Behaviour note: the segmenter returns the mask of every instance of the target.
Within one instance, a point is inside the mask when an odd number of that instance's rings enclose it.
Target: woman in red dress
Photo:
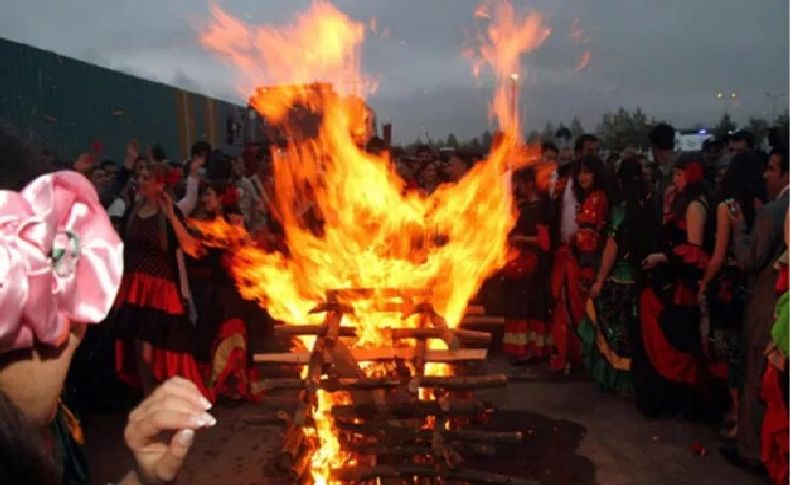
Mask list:
[[[706,224],[709,201],[705,191],[703,166],[697,159],[689,158],[678,162],[673,173],[673,185],[668,188],[664,200],[662,235],[656,251],[645,258],[643,268],[646,272],[646,287],[640,295],[640,325],[633,337],[632,374],[637,405],[644,414],[654,417],[681,414],[690,420],[718,422],[728,406],[728,399],[723,381],[713,377],[719,375],[719,369],[713,363],[703,342],[700,308],[698,302],[699,283],[703,276],[709,257],[705,248],[710,239],[706,234]]]
[[[135,387],[140,386],[145,394],[149,394],[156,384],[175,375],[191,380],[206,397],[210,395],[194,359],[194,327],[188,316],[187,291],[183,286],[177,258],[177,250],[195,256],[201,251],[200,243],[188,233],[183,223],[181,212],[167,192],[167,188],[177,183],[178,175],[175,170],[162,165],[155,165],[141,171],[138,177],[138,192],[141,199],[131,210],[124,233],[125,253],[125,272],[115,304],[116,315],[114,324],[119,338],[116,344],[116,370],[123,381]]]
[[[195,357],[201,367],[205,369],[208,384],[214,397],[221,395],[233,399],[247,399],[256,401],[263,397],[263,390],[256,371],[248,361],[248,326],[260,313],[255,303],[242,299],[235,285],[228,264],[227,249],[208,248],[200,258],[186,258],[190,289],[197,312]],[[234,185],[220,180],[212,180],[202,183],[200,190],[200,203],[195,220],[210,222],[222,219],[231,224],[243,226],[244,221],[238,205],[239,195]]]
[[[555,270],[551,280],[552,291],[555,296],[555,305],[552,317],[552,335],[555,351],[550,363],[552,370],[569,372],[571,364],[581,361],[581,347],[576,331],[576,327],[583,316],[583,306],[595,278],[602,254],[609,209],[609,201],[605,189],[605,176],[602,162],[598,157],[590,156],[581,158],[573,177],[573,195],[577,205],[575,222],[577,229],[568,243],[569,251],[562,255],[562,261],[555,261]],[[557,263],[564,265],[564,271],[557,272]]]

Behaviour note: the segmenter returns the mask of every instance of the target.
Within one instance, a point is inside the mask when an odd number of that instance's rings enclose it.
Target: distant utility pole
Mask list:
[[[718,91],[715,96],[716,100],[722,102],[724,109],[722,115],[725,115],[729,113],[728,105],[731,101],[733,105],[737,102],[738,98],[738,94],[734,91],[729,93],[725,93],[721,91]]]

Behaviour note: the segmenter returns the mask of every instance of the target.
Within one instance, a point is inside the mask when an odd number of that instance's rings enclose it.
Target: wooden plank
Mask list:
[[[326,335],[327,327],[323,324],[301,324],[297,325],[280,325],[274,327],[274,334],[278,336],[320,335],[321,336]],[[352,337],[356,336],[356,327],[339,327],[339,336],[344,337]]]
[[[391,335],[393,339],[442,339],[443,332],[435,328],[391,328]],[[458,329],[449,330],[460,340],[466,343],[485,344],[489,344],[492,339],[491,334],[487,332],[483,332]]]
[[[500,387],[506,386],[509,378],[504,374],[493,374],[462,377],[464,376],[422,376],[416,383],[416,387],[439,388],[447,390],[469,390]],[[397,387],[404,384],[401,380],[390,378],[339,378],[337,379],[325,379],[320,382],[319,388],[331,392],[353,390],[380,389]],[[303,389],[307,386],[301,378],[271,378],[263,381],[262,386],[265,390]]]
[[[360,348],[352,350],[354,356],[357,361],[369,361],[392,360],[398,359],[411,360],[415,358],[416,354],[416,349],[407,347],[405,348]],[[464,349],[453,350],[428,350],[425,355],[426,362],[446,362],[468,360],[484,360],[488,354],[486,349]]]
[[[463,325],[504,325],[504,317],[500,316],[478,315],[465,315],[460,324]]]
[[[419,418],[429,416],[479,416],[494,408],[490,404],[474,399],[454,399],[442,404],[436,401],[419,401],[386,405],[368,404],[334,405],[331,410],[333,418],[351,419],[358,418],[366,419],[379,417],[400,419],[411,418]]]
[[[427,315],[434,328],[438,330],[442,340],[444,340],[450,350],[454,351],[460,348],[460,340],[449,328],[444,318],[434,311],[430,311]]]
[[[320,389],[332,392],[339,391],[390,388],[402,385],[401,380],[384,378],[379,379],[375,378],[340,378],[336,379],[323,379],[320,384]],[[280,389],[304,389],[305,383],[302,379],[296,378],[275,378],[263,380],[263,388],[267,390]]]
[[[360,361],[374,361],[402,359],[407,360],[415,359],[415,348],[355,348],[350,350],[355,360]],[[430,350],[426,352],[426,361],[433,362],[449,362],[469,360],[485,360],[487,355],[487,349],[475,349],[463,348],[455,351],[447,350]],[[309,363],[311,352],[291,352],[289,353],[264,353],[254,354],[253,358],[254,362],[262,362],[303,365]]]
[[[378,443],[374,444],[364,443],[350,443],[340,441],[341,449],[364,455],[391,456],[433,455],[434,451],[430,442],[416,443]],[[496,448],[489,444],[473,443],[451,443],[448,445],[466,455],[483,456],[492,456],[496,455]]]
[[[421,440],[430,439],[434,431],[411,427],[393,426],[380,423],[355,423],[337,422],[335,424],[339,431],[380,438],[407,439],[417,439]],[[502,432],[478,430],[459,430],[449,431],[445,430],[441,432],[447,440],[456,441],[475,442],[493,444],[513,444],[522,442],[523,436],[521,432],[514,432],[506,431]]]
[[[480,305],[469,305],[466,309],[465,314],[468,315],[485,315],[486,313],[485,307],[484,307]]]

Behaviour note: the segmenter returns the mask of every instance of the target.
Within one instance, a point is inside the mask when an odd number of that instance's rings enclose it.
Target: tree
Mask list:
[[[573,140],[577,139],[580,136],[585,133],[584,127],[582,125],[578,117],[575,116],[572,121],[569,129]]]
[[[527,134],[526,138],[526,142],[531,145],[534,144],[539,143],[541,140],[541,133],[536,130],[532,130]]]
[[[542,139],[545,140],[554,140],[556,130],[554,126],[551,122],[552,121],[547,121],[546,125],[544,127],[542,134]]]
[[[638,107],[632,114],[623,108],[619,108],[616,113],[608,113],[604,114],[597,131],[604,145],[611,150],[621,151],[628,147],[646,148],[649,144],[649,133],[651,126],[645,113]]]
[[[745,128],[754,135],[754,138],[756,147],[759,147],[766,138],[768,136],[768,132],[770,128],[770,125],[768,121],[764,119],[756,118],[750,116],[748,126]]]
[[[459,147],[459,142],[455,134],[451,133],[450,133],[447,140],[447,145],[456,149]]]
[[[730,114],[726,113],[722,117],[718,125],[713,128],[713,133],[717,140],[723,140],[727,135],[736,130],[737,124],[731,120]]]
[[[774,127],[778,130],[778,135],[782,137],[781,142],[785,147],[790,139],[790,114],[787,110],[784,113],[778,116],[774,123]]]
[[[479,149],[481,148],[481,144],[479,140],[475,136],[469,143],[470,148]]]

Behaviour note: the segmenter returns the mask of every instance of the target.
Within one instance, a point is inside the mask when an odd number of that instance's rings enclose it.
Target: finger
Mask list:
[[[213,426],[216,422],[215,418],[207,413],[197,414],[168,410],[153,410],[135,422],[130,422],[125,431],[125,438],[128,445],[133,451],[137,450],[150,443],[152,438],[165,431],[172,431],[184,429],[196,429]]]
[[[165,394],[151,400],[144,409],[142,409],[133,419],[130,415],[130,423],[145,418],[147,414],[158,411],[173,411],[192,414],[196,416],[202,416],[206,411],[203,405],[177,395],[171,394]]]
[[[155,404],[162,398],[169,395],[177,396],[191,402],[207,411],[212,407],[211,402],[203,396],[193,382],[180,377],[173,377],[161,385],[140,405],[130,413],[129,420],[130,423],[136,421],[146,415]]]
[[[195,432],[189,428],[178,432],[173,437],[169,447],[156,464],[156,474],[159,479],[168,482],[174,480],[177,476],[194,439]]]
[[[168,396],[174,396],[189,402],[195,406],[201,408],[200,411],[206,411],[211,409],[212,405],[210,401],[204,397],[193,382],[179,377],[175,377],[170,379],[160,386],[139,406],[130,415],[129,420],[131,421],[139,419],[146,414],[152,405],[162,399]]]

